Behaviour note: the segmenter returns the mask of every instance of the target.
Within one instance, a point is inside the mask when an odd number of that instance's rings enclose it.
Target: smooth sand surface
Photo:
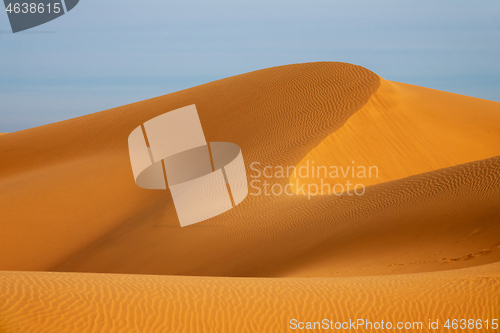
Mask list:
[[[500,104],[384,80],[362,67],[340,63],[316,63],[277,67],[232,77],[168,95],[66,121],[14,133],[0,138],[0,208],[2,215],[0,241],[0,270],[182,275],[191,277],[13,272],[0,273],[0,328],[9,332],[70,331],[93,323],[95,332],[140,327],[136,331],[235,332],[265,332],[286,331],[289,317],[295,314],[305,321],[325,316],[347,320],[365,313],[377,317],[423,319],[449,315],[494,316],[500,313],[498,282],[500,253],[500,130]],[[128,153],[127,140],[129,133],[143,122],[168,111],[196,103],[207,141],[229,141],[241,146],[250,184],[250,195],[235,208],[219,216],[181,229],[168,191],[143,190],[134,184]],[[345,194],[341,196],[265,195],[267,184],[285,187],[294,179],[274,173],[267,179],[261,171],[298,166],[311,157],[318,163],[348,166],[353,162],[379,166],[379,178],[367,187],[364,196]],[[75,311],[63,315],[64,307]]]
[[[447,319],[478,318],[498,318],[500,311],[500,302],[498,296],[500,292],[500,267],[498,263],[469,269],[440,272],[372,277],[338,278],[226,278],[104,274],[0,272],[0,326],[4,332],[248,332],[307,332],[290,329],[290,320],[295,319],[303,322],[329,320],[341,322],[360,319],[393,324],[421,322],[423,329],[393,330],[380,329],[373,332],[434,332],[447,330],[428,330],[428,322],[438,320],[442,328]],[[335,330],[314,330],[314,332],[365,332],[371,330],[361,327],[357,329]],[[481,330],[471,329],[466,332],[494,332],[494,330]]]

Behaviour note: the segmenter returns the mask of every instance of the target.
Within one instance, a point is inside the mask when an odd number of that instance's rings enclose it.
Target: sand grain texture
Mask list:
[[[429,319],[439,320],[442,326],[447,319],[476,318],[497,318],[500,314],[500,291],[499,264],[492,264],[480,268],[385,277],[331,278],[299,278],[277,279],[188,277],[63,273],[0,272],[0,326],[6,332],[185,332],[294,332],[290,327],[290,320],[307,321],[321,321],[326,318],[335,322],[362,319],[388,323],[422,322],[423,330],[398,330],[405,332],[433,332],[427,328]],[[347,332],[370,331],[363,328],[341,330]],[[493,332],[496,330],[472,329],[467,332]],[[380,329],[372,331],[389,332],[394,330]]]

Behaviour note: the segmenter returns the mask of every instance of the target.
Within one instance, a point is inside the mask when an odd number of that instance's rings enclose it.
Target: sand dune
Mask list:
[[[484,317],[498,314],[500,243],[500,103],[492,102],[384,80],[362,67],[341,63],[313,63],[278,67],[236,76],[149,100],[45,126],[13,133],[0,137],[0,204],[2,232],[0,236],[0,270],[111,273],[124,273],[128,275],[74,273],[0,272],[0,328],[9,332],[90,330],[109,331],[139,327],[136,331],[271,332],[286,330],[286,323],[295,316],[305,320],[348,318],[369,314],[376,320],[426,319],[460,316]],[[144,190],[135,185],[130,165],[127,143],[128,134],[143,122],[168,111],[196,103],[207,141],[230,141],[241,147],[251,187],[249,196],[238,206],[222,215],[181,229],[169,191]],[[261,172],[267,165],[271,170],[304,165],[308,160],[320,165],[352,166],[352,162],[379,167],[379,178],[365,180],[365,195],[265,195],[265,183],[284,187],[297,179],[276,175],[266,179]],[[298,179],[304,185],[317,184],[316,178]],[[73,304],[74,311],[63,314],[65,304]],[[327,180],[332,184],[350,179],[346,177]],[[181,276],[141,276],[133,274],[157,274]]]
[[[124,238],[116,239],[116,233],[127,236],[122,228],[139,227],[142,231],[133,231],[137,235],[146,233],[136,246],[146,251],[141,255],[155,256],[163,262],[165,254],[182,265],[186,260],[175,253],[185,246],[171,252],[177,246],[163,237],[178,238],[178,222],[170,196],[164,191],[151,191],[138,188],[131,177],[127,140],[130,131],[148,119],[173,109],[196,103],[207,140],[238,143],[244,153],[245,162],[258,161],[264,164],[295,164],[364,104],[379,85],[379,77],[362,67],[345,64],[320,63],[279,67],[233,77],[165,96],[54,124],[10,134],[0,141],[0,158],[7,162],[0,166],[1,211],[5,211],[4,241],[0,242],[0,251],[5,254],[0,259],[0,268],[12,270],[45,270],[60,266],[73,254],[93,253],[94,246],[102,241],[98,237],[110,237],[121,242]],[[200,227],[208,233],[217,233],[221,239],[226,239],[236,232],[242,236],[242,241],[249,242],[252,235],[238,229],[244,225],[253,229],[248,222],[247,214],[244,208],[238,210],[239,222],[234,222],[234,216],[226,214],[197,226],[182,230],[180,237],[199,244],[196,251],[204,252],[201,239],[211,238],[197,231]],[[150,261],[151,267],[122,268],[131,273],[175,269],[175,265],[158,265]],[[213,259],[226,253],[228,248],[215,246],[211,255]],[[261,199],[254,197],[245,204],[250,208],[261,204]],[[119,256],[118,252],[132,250],[127,243],[123,249],[111,249]],[[137,259],[130,257],[123,262],[127,266]],[[145,259],[139,255],[137,264],[141,267]],[[157,240],[147,238],[160,236]]]
[[[448,319],[485,319],[498,318],[500,285],[500,267],[497,263],[472,269],[382,277],[334,278],[290,278],[286,279],[254,278],[227,278],[61,273],[0,272],[0,327],[6,332],[178,332],[293,332],[290,325],[292,319],[303,322],[321,322],[325,319],[334,323],[360,319],[373,323],[384,321],[384,329],[389,321],[394,327],[408,323],[412,329],[402,330],[377,329],[372,331],[381,332],[405,331],[410,332],[432,332],[449,330],[428,330],[429,320],[438,321],[442,329]],[[358,330],[352,328],[343,330],[313,330],[325,332],[337,331],[354,332],[370,331],[369,327],[360,326]],[[467,332],[495,332],[493,328],[487,329],[484,322],[483,330],[468,328]],[[422,330],[417,329],[418,322],[422,323]]]
[[[498,157],[425,173],[369,187],[364,196],[327,196],[308,199],[301,196],[255,196],[256,190],[252,187],[246,200],[235,209],[189,228],[180,228],[169,192],[138,189],[133,180],[128,159],[127,138],[130,131],[144,121],[169,110],[193,103],[197,105],[207,140],[234,142],[242,148],[250,181],[258,179],[253,185],[262,188],[264,180],[285,186],[290,181],[286,178],[252,178],[258,174],[248,167],[254,161],[261,166],[295,166],[308,154],[312,154],[334,133],[341,132],[361,109],[373,106],[374,95],[379,101],[381,79],[370,71],[353,65],[334,63],[318,63],[279,67],[241,75],[157,98],[67,121],[11,134],[0,141],[2,159],[0,188],[2,195],[3,227],[0,268],[7,270],[48,270],[94,272],[224,276],[347,276],[420,272],[458,268],[498,261],[500,257],[499,242],[498,204],[500,167]],[[489,117],[499,104],[430,90],[411,87],[408,91],[387,94],[398,102],[410,98],[440,102],[438,97],[487,105]],[[402,148],[410,138],[387,130],[379,134]],[[348,154],[358,157],[378,155],[362,146]],[[416,113],[410,101],[405,104],[404,114]],[[498,126],[495,118],[488,117],[487,128]],[[442,144],[428,158],[450,147]],[[436,123],[445,121],[438,113]]]

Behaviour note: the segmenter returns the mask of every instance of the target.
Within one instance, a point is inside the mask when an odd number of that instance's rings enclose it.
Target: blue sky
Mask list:
[[[340,61],[361,65],[390,80],[409,83],[496,101],[500,101],[500,1],[496,0],[362,0],[252,1],[222,0],[218,1],[120,0],[80,0],[79,4],[69,13],[53,21],[25,32],[12,35],[6,13],[0,13],[0,132],[11,132],[76,117],[180,90],[222,78],[268,67],[296,63],[320,61]]]

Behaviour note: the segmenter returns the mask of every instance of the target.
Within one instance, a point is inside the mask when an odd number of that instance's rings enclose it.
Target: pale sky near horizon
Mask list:
[[[222,0],[218,1],[112,0],[103,1],[82,0],[72,11],[53,21],[24,32],[12,34],[6,13],[0,13],[0,132],[11,132],[55,122],[162,95],[226,77],[264,68],[287,64],[320,61],[341,61],[363,66],[388,79],[496,101],[500,101],[500,0],[405,0],[380,0],[236,1]]]

